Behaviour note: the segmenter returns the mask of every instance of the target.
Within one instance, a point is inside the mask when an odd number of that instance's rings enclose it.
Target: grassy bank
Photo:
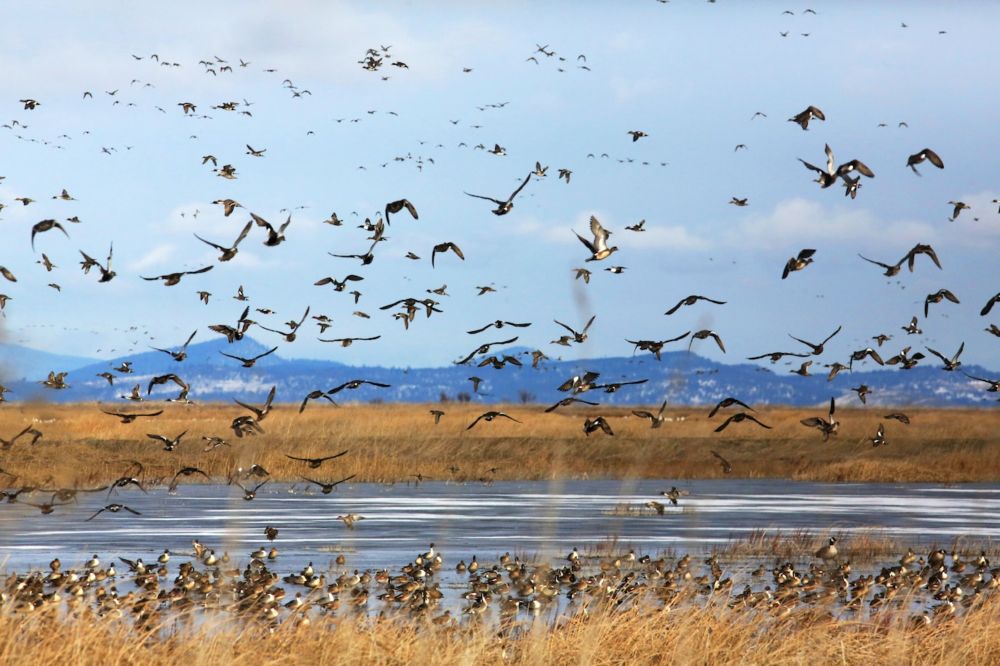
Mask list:
[[[296,480],[301,474],[325,480],[357,473],[360,482],[415,482],[417,475],[426,480],[476,482],[481,480],[607,477],[620,478],[715,478],[727,476],[710,451],[717,451],[732,464],[731,477],[773,477],[827,481],[914,481],[961,482],[1000,481],[1000,410],[907,410],[911,425],[883,418],[890,409],[839,410],[840,431],[826,443],[818,431],[800,425],[800,419],[821,414],[821,409],[761,409],[759,418],[774,428],[767,431],[748,422],[731,424],[723,433],[713,433],[726,412],[708,420],[706,409],[680,408],[667,411],[676,420],[655,429],[626,409],[564,408],[548,415],[538,406],[508,406],[501,408],[522,423],[499,419],[465,429],[485,408],[466,405],[373,405],[336,407],[311,405],[300,415],[293,406],[277,406],[262,423],[264,434],[237,439],[230,428],[233,417],[249,413],[235,405],[181,406],[147,402],[138,406],[11,404],[0,409],[0,436],[8,438],[30,424],[44,434],[34,446],[26,436],[0,453],[0,467],[20,478],[19,483],[92,484],[118,477],[132,460],[143,463],[147,479],[168,479],[182,466],[193,465],[222,480],[238,468],[258,464],[269,470],[273,479]],[[139,411],[165,410],[161,416],[125,424],[100,412],[100,408]],[[584,434],[582,426],[586,416],[605,414],[616,435]],[[316,470],[285,456],[318,457],[348,449],[351,453]],[[172,437],[188,431],[177,449],[169,453],[145,434],[157,433]],[[874,449],[868,438],[884,422],[888,444]],[[230,444],[205,452],[204,436],[222,436]],[[437,426],[428,410],[433,408],[446,412]]]

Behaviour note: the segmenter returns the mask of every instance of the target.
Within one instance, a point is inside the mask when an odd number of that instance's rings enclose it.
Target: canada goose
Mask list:
[[[482,420],[490,422],[499,417],[503,417],[517,423],[521,423],[519,420],[501,411],[488,411],[478,416],[472,423],[467,426],[466,430],[470,430]]]
[[[964,350],[964,342],[962,342],[956,354],[949,359],[939,352],[927,346],[928,351],[938,357],[944,364],[943,370],[948,371],[954,371],[962,365],[958,359]]]
[[[939,169],[943,169],[944,165],[942,160],[934,151],[929,148],[924,149],[908,157],[906,165],[917,175],[921,175],[919,171],[914,167],[921,163],[926,160]]]
[[[855,388],[851,388],[850,390],[854,391],[857,395],[862,404],[866,404],[867,395],[871,393],[871,388],[864,384],[862,384]]]
[[[312,469],[319,469],[325,461],[336,459],[345,455],[350,451],[348,449],[335,454],[323,457],[316,458],[298,457],[285,454],[285,457],[294,460],[307,463],[308,467]]]
[[[939,303],[945,299],[957,304],[960,302],[956,295],[947,289],[942,289],[926,296],[924,304],[925,319],[929,314],[929,305],[933,303]]]
[[[721,432],[727,428],[732,423],[739,423],[745,421],[750,421],[766,429],[771,429],[772,427],[767,425],[759,420],[754,416],[745,412],[739,412],[728,417],[722,424],[715,428],[714,432]]]
[[[818,549],[815,553],[815,557],[825,561],[838,559],[838,550],[835,544],[837,541],[836,537],[830,537],[826,545]]]
[[[638,141],[641,138],[647,137],[649,136],[646,132],[637,130],[629,131],[628,130],[627,134],[631,135],[633,143]]]
[[[814,261],[813,256],[817,250],[814,249],[804,249],[799,252],[797,256],[788,259],[784,267],[782,274],[782,280],[786,279],[791,272],[799,271],[805,268]]]
[[[666,315],[672,315],[679,309],[684,306],[690,306],[694,305],[699,301],[705,301],[710,303],[722,305],[727,303],[726,302],[699,295],[693,294],[679,300],[679,302],[664,313]]]
[[[808,130],[809,121],[814,118],[825,122],[825,114],[817,107],[810,105],[803,111],[788,119],[788,121],[797,123],[804,130]]]
[[[435,425],[439,424],[441,418],[445,413],[444,411],[435,409],[430,410],[430,412],[433,416]]]
[[[647,220],[643,219],[637,223],[633,225],[626,226],[625,229],[629,231],[638,232],[644,232],[645,230],[644,226]]]
[[[573,172],[569,169],[563,168],[558,168],[558,179],[564,179],[567,184],[569,184],[571,177]]]
[[[465,192],[466,195],[476,198],[487,200],[497,204],[497,207],[492,211],[494,215],[501,216],[509,213],[513,206],[513,200],[517,195],[527,184],[533,174],[529,173],[525,179],[518,188],[514,190],[508,198],[504,201],[499,200],[491,197],[472,194]],[[560,177],[562,177],[562,170],[560,170]]]
[[[574,231],[575,234],[580,241],[590,251],[592,256],[584,261],[599,261],[605,259],[618,250],[617,246],[608,247],[607,240],[611,233],[604,228],[595,216],[590,216],[590,230],[594,237],[594,241],[589,241]]]
[[[829,413],[827,418],[819,417],[811,417],[800,421],[801,424],[808,427],[819,429],[823,434],[823,441],[826,442],[831,434],[835,434],[839,426],[839,422],[834,419],[835,407],[835,398],[831,396]]]

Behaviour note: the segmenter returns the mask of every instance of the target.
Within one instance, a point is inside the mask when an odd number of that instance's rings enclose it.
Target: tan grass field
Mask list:
[[[61,618],[55,609],[6,615],[0,629],[0,662],[23,663],[29,654],[32,663],[63,664],[245,664],[504,664],[601,665],[624,664],[888,664],[983,665],[1000,663],[1000,645],[995,632],[1000,623],[1000,602],[992,597],[975,612],[935,620],[929,627],[913,628],[907,611],[882,612],[867,620],[835,620],[823,608],[805,608],[783,616],[729,608],[722,604],[669,604],[664,609],[578,614],[549,627],[543,622],[522,631],[499,630],[492,622],[435,625],[424,619],[380,619],[363,616],[321,617],[304,626],[291,619],[276,627],[232,622],[190,625],[176,619],[142,630],[112,616],[99,618],[88,612]],[[168,638],[153,638],[165,630]]]
[[[487,407],[464,405],[388,405],[310,406],[300,415],[295,406],[276,406],[262,424],[265,434],[237,439],[229,427],[232,418],[248,412],[235,405],[176,405],[152,403],[137,406],[12,404],[0,408],[0,436],[11,437],[30,423],[45,435],[33,446],[25,438],[0,453],[0,466],[26,483],[47,480],[63,485],[97,483],[118,477],[132,460],[144,463],[147,478],[167,478],[184,465],[193,465],[220,479],[255,463],[267,469],[275,480],[296,480],[300,475],[329,480],[356,473],[363,482],[414,482],[418,473],[424,480],[473,481],[480,480],[586,478],[717,478],[725,475],[709,451],[716,450],[733,464],[732,477],[776,477],[818,481],[965,482],[1000,480],[1000,410],[907,410],[911,426],[881,417],[890,411],[877,408],[838,410],[841,430],[826,443],[819,432],[798,424],[801,418],[822,414],[822,409],[763,408],[758,416],[774,428],[767,431],[747,422],[731,424],[723,433],[713,433],[725,411],[708,420],[706,409],[680,408],[667,410],[669,416],[685,420],[664,423],[658,430],[623,408],[592,410],[564,408],[546,415],[542,407],[517,405],[499,407],[523,423],[498,419],[465,429]],[[165,409],[163,416],[127,424],[100,412],[100,408],[142,411]],[[601,413],[608,417],[616,436],[583,433],[583,418]],[[348,449],[351,453],[316,470],[284,456],[319,457]],[[188,431],[177,450],[167,453],[146,433],[173,435]],[[874,449],[868,440],[881,422],[886,424],[888,445]],[[231,444],[205,453],[202,436],[222,436]],[[433,424],[430,408],[445,409],[440,425]]]

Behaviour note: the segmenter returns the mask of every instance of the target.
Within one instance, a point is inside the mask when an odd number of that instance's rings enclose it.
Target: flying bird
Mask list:
[[[35,236],[39,233],[43,233],[54,229],[58,229],[63,232],[66,237],[70,238],[64,227],[57,221],[53,219],[45,219],[33,225],[31,231],[31,246],[33,251]]]
[[[473,194],[465,192],[466,195],[476,198],[487,200],[494,203],[498,206],[492,211],[494,215],[501,216],[509,213],[513,206],[513,200],[517,195],[529,182],[533,173],[529,173],[525,179],[518,188],[514,190],[506,200],[502,201],[491,197]]]
[[[916,169],[916,165],[928,160],[931,164],[940,169],[944,169],[944,164],[940,157],[931,148],[926,148],[918,152],[909,156],[906,164],[913,172],[919,176],[920,172]]]
[[[148,281],[163,280],[165,287],[173,286],[179,283],[184,275],[191,275],[204,273],[210,271],[214,266],[210,266],[190,271],[184,271],[152,277],[139,276]]]
[[[595,216],[590,216],[590,230],[594,237],[594,241],[589,241],[574,231],[580,242],[584,244],[591,253],[592,256],[586,259],[586,261],[599,261],[605,259],[619,249],[615,246],[609,247],[607,243],[607,238],[612,234],[604,228]]]
[[[791,122],[795,122],[804,130],[808,130],[808,126],[811,119],[817,119],[823,121],[826,119],[824,113],[817,107],[810,105],[803,111],[788,119]]]
[[[466,429],[467,430],[471,429],[481,421],[490,422],[497,418],[502,417],[520,424],[522,422],[501,411],[487,411],[476,418]]]

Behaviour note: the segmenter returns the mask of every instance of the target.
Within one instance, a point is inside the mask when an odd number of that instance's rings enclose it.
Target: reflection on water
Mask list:
[[[0,505],[0,554],[7,570],[24,570],[58,556],[71,567],[95,553],[151,558],[166,548],[179,553],[190,552],[192,538],[244,560],[248,551],[265,543],[263,528],[271,524],[281,530],[277,540],[282,568],[289,571],[309,561],[325,565],[341,552],[347,552],[350,567],[361,569],[400,566],[433,541],[452,564],[475,555],[488,560],[505,551],[551,555],[615,538],[642,553],[668,548],[696,553],[759,528],[848,533],[875,527],[912,545],[947,542],[958,535],[1000,539],[1000,488],[984,484],[952,486],[921,484],[838,484],[736,479],[692,481],[579,480],[553,482],[499,482],[489,486],[426,482],[418,486],[361,484],[342,487],[332,495],[303,494],[301,486],[266,484],[249,503],[235,486],[182,486],[175,496],[158,487],[147,494],[130,490],[108,499],[101,493],[80,496],[80,504],[59,507],[49,516],[21,503]],[[663,515],[614,515],[616,505],[640,506],[653,498],[673,484],[691,493]],[[123,502],[143,515],[104,513],[89,523],[83,520],[109,501]],[[366,518],[349,531],[336,516],[353,512]]]

